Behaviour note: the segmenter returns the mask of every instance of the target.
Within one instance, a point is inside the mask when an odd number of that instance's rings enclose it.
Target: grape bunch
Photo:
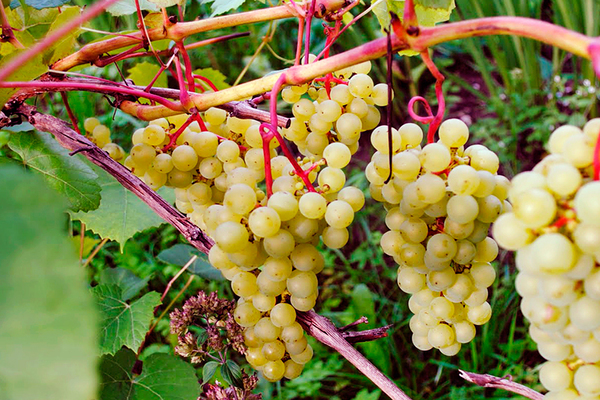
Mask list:
[[[263,150],[263,132],[258,121],[237,118],[218,108],[211,108],[202,114],[205,130],[198,121],[190,122],[186,114],[152,121],[132,135],[133,148],[123,163],[155,190],[163,186],[174,188],[177,208],[215,241],[208,256],[210,262],[231,284],[232,290],[239,298],[234,315],[237,323],[244,327],[247,361],[269,381],[296,378],[312,356],[312,350],[296,317],[296,311],[310,311],[315,305],[318,294],[318,275],[324,268],[324,259],[316,246],[321,242],[331,248],[342,248],[349,240],[349,226],[365,201],[363,192],[355,187],[346,185],[345,167],[358,147],[361,132],[379,124],[380,115],[375,105],[387,105],[387,86],[375,85],[365,73],[370,69],[370,62],[331,75],[325,83],[319,80],[300,86],[286,86],[281,93],[284,100],[292,102],[294,117],[289,128],[278,130],[283,137],[296,145],[301,156],[295,159],[278,154],[284,150],[278,140],[271,140],[267,148]],[[265,152],[269,154],[271,184],[268,188]]]
[[[481,144],[464,148],[469,136],[468,126],[459,119],[450,119],[443,122],[439,129],[440,142],[419,146],[424,135],[419,125],[408,123],[392,131],[391,144],[389,139],[387,126],[380,126],[371,134],[371,142],[376,151],[366,169],[372,198],[385,204],[387,211],[385,222],[389,230],[381,237],[381,248],[399,264],[397,279],[400,290],[410,294],[409,307],[414,314],[410,321],[413,345],[424,352],[436,347],[446,356],[456,355],[463,344],[470,342],[476,334],[476,325],[482,325],[490,319],[492,310],[487,300],[488,288],[495,281],[496,273],[491,263],[498,255],[498,245],[488,234],[489,227],[499,215],[511,208],[507,201],[508,179],[498,174],[499,158]],[[392,163],[390,171],[390,147]]]
[[[90,139],[90,140],[103,150],[107,152],[111,158],[117,161],[123,160],[125,153],[122,147],[112,142],[110,135],[110,129],[101,123],[97,118],[92,117],[86,119],[84,122],[84,127],[86,134]]]
[[[515,290],[522,296],[521,311],[530,323],[530,335],[537,344],[539,353],[548,361],[540,369],[540,381],[549,391],[545,399],[597,399],[600,393],[600,234],[600,182],[594,179],[594,149],[600,130],[600,119],[592,119],[582,129],[569,125],[560,127],[551,134],[548,144],[549,154],[530,171],[520,173],[513,178],[508,194],[514,210],[499,216],[493,228],[493,235],[500,246],[508,250],[516,251],[516,264],[518,271]]]

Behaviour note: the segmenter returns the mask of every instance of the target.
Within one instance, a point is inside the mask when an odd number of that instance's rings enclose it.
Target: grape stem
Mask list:
[[[503,389],[520,395],[533,400],[543,400],[544,395],[530,388],[512,381],[512,379],[499,378],[488,374],[480,374],[459,370],[460,377],[481,387]]]
[[[427,137],[427,143],[433,143],[435,139],[435,134],[444,117],[445,111],[445,99],[442,88],[442,85],[445,79],[433,62],[430,57],[427,49],[421,52],[421,56],[425,64],[436,80],[435,87],[436,96],[438,101],[438,109],[436,114],[429,126]]]

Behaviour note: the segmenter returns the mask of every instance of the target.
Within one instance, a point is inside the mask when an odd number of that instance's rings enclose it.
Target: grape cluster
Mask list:
[[[110,129],[101,123],[97,118],[92,117],[86,119],[84,122],[84,128],[88,137],[92,140],[91,141],[108,153],[111,158],[118,161],[122,160],[125,154],[125,153],[122,147],[112,142],[110,135]]]
[[[497,174],[499,163],[498,157],[484,146],[476,145],[464,148],[469,136],[468,127],[460,119],[449,119],[442,123],[439,129],[440,142],[419,146],[424,135],[419,125],[408,123],[391,131],[392,139],[390,144],[387,126],[380,126],[371,134],[371,142],[376,151],[366,169],[371,194],[374,199],[385,203],[387,211],[386,224],[389,229],[381,238],[381,246],[386,254],[392,256],[399,266],[397,280],[401,290],[412,295],[409,301],[409,309],[415,314],[410,321],[413,345],[424,351],[436,348],[448,356],[457,354],[462,344],[470,342],[476,334],[475,325],[482,325],[490,319],[492,310],[487,300],[489,286],[494,282],[496,275],[494,267],[490,264],[498,254],[497,243],[487,235],[490,225],[501,214],[511,208],[507,201],[508,179]],[[390,170],[390,146],[392,162]]]
[[[530,335],[537,344],[540,354],[548,361],[540,370],[540,381],[549,391],[545,399],[596,399],[600,394],[600,204],[600,182],[594,180],[594,147],[600,131],[600,118],[588,122],[582,129],[569,125],[560,127],[551,134],[548,145],[550,154],[540,161],[531,171],[520,173],[513,178],[508,194],[514,210],[499,217],[493,228],[493,235],[500,246],[509,250],[516,250],[516,265],[519,272],[516,279],[516,290],[522,297],[521,310],[530,323]]]
[[[278,130],[282,136],[295,144],[302,156],[294,160],[279,154],[281,150],[278,140],[271,140],[266,151],[269,155],[272,194],[267,196],[263,132],[258,121],[235,118],[219,108],[210,108],[201,116],[207,127],[203,130],[197,121],[190,123],[187,115],[155,120],[133,134],[133,148],[123,163],[155,190],[165,185],[174,188],[177,207],[216,242],[207,255],[210,262],[231,284],[232,290],[239,298],[234,315],[237,323],[244,327],[247,361],[270,381],[296,378],[312,356],[312,350],[296,317],[296,312],[312,310],[318,295],[318,273],[324,269],[324,259],[316,247],[321,240],[329,248],[342,248],[349,239],[348,227],[365,202],[361,189],[346,185],[345,167],[358,147],[360,133],[377,125],[381,117],[375,106],[387,104],[387,86],[375,85],[365,73],[370,69],[370,62],[336,73],[333,82],[324,83],[318,80],[306,85],[285,87],[282,92],[283,99],[291,102],[294,115],[289,128]]]

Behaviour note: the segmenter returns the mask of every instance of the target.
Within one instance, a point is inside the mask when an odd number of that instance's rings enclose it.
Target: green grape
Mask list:
[[[271,322],[276,326],[284,328],[290,326],[295,323],[296,319],[296,312],[294,308],[290,304],[284,303],[279,303],[273,307],[270,313]]]
[[[586,331],[592,331],[600,327],[600,316],[597,311],[600,306],[600,302],[587,296],[583,296],[571,304],[569,308],[569,315],[571,322],[580,329]]]
[[[557,208],[554,197],[547,191],[543,189],[534,188],[522,192],[515,196],[513,200],[513,212],[525,226],[534,229],[540,228],[547,225],[552,222],[556,214]]]
[[[498,157],[495,153],[484,148],[478,151],[473,151],[470,155],[470,165],[477,170],[485,170],[493,174],[497,173],[499,166],[499,161]]]
[[[438,271],[431,271],[427,273],[427,284],[429,289],[433,291],[444,291],[455,283],[456,279],[456,274],[453,268],[449,267]]]
[[[303,364],[299,364],[290,359],[290,360],[285,361],[284,365],[285,367],[284,377],[288,379],[295,379],[300,376],[303,370],[304,365]]]
[[[315,112],[315,105],[308,99],[302,98],[294,103],[292,107],[293,116],[300,120],[307,121]]]
[[[327,207],[327,202],[325,198],[320,194],[315,192],[308,192],[303,194],[298,203],[298,207],[301,214],[305,217],[311,219],[321,219],[325,214]]]
[[[483,262],[491,262],[497,258],[498,252],[498,246],[495,240],[490,237],[486,237],[482,242],[476,243],[476,253],[474,257],[474,261]]]
[[[385,254],[392,256],[400,255],[401,248],[405,243],[405,241],[400,233],[401,232],[391,230],[384,233],[381,237],[380,241],[380,245]]]
[[[267,274],[270,279],[274,281],[282,281],[287,279],[292,272],[292,264],[288,257],[280,258],[269,257],[265,262],[263,269],[263,273]]]
[[[251,303],[245,302],[247,303],[238,304],[234,312],[234,317],[237,323],[243,327],[247,327],[254,326],[258,323],[261,318],[261,314]]]
[[[438,348],[446,347],[452,345],[455,341],[455,335],[454,331],[450,325],[445,324],[441,323],[431,329],[428,333],[427,337],[429,342],[433,347]]]
[[[277,296],[281,295],[286,288],[286,280],[278,281],[272,280],[267,273],[261,272],[257,278],[257,284],[261,293],[272,296]]]
[[[154,148],[142,143],[143,144],[138,144],[132,147],[130,154],[132,160],[136,166],[143,168],[147,168],[151,165],[154,160],[156,156],[156,152]]]
[[[181,171],[175,168],[167,174],[168,185],[177,188],[185,188],[189,186],[193,180],[193,174],[189,171]]]
[[[252,303],[256,309],[262,312],[267,312],[271,310],[276,304],[276,300],[274,296],[265,295],[259,292],[257,292],[252,295]]]
[[[467,240],[457,240],[457,250],[456,254],[453,258],[454,262],[461,265],[466,265],[470,263],[474,258],[476,254],[476,246],[471,242]]]
[[[323,152],[323,156],[327,162],[327,166],[334,168],[343,168],[348,165],[351,159],[351,153],[348,147],[342,143],[335,142],[328,145],[325,148]]]
[[[321,270],[324,266],[324,259],[322,255],[316,247],[311,244],[300,244],[293,250],[290,256],[293,265],[297,270],[302,271],[306,271]]]
[[[157,125],[161,127],[165,130],[167,130],[171,129],[171,126],[169,122],[166,118],[159,118],[149,122],[149,125]]]
[[[398,130],[402,138],[403,144],[408,148],[414,148],[420,145],[423,139],[423,132],[421,128],[417,124],[411,123],[406,123],[401,126]]]
[[[337,199],[347,202],[353,208],[354,212],[358,212],[363,207],[365,203],[365,199],[364,195],[362,191],[356,187],[352,186],[347,186],[340,190],[338,193]]]
[[[412,337],[412,342],[414,346],[418,349],[422,351],[427,351],[432,349],[433,347],[429,342],[427,335],[422,335],[424,336],[413,334]]]
[[[295,246],[295,241],[293,235],[288,231],[284,229],[280,229],[275,235],[263,239],[263,246],[265,250],[271,257],[278,258],[287,257],[293,250]]]
[[[458,148],[466,144],[469,137],[469,131],[468,127],[462,120],[458,119],[448,119],[443,122],[439,127],[439,136],[442,143],[446,146],[450,148]]]
[[[94,128],[96,128],[96,126],[100,125],[100,121],[96,118],[92,117],[85,119],[84,123],[84,127],[85,131],[90,133],[93,132]]]
[[[576,192],[582,182],[582,176],[578,169],[572,165],[567,163],[562,163],[551,166],[546,177],[548,186],[553,192],[560,196],[565,197],[569,196]]]
[[[447,207],[447,211],[448,217],[459,223],[465,224],[476,219],[479,213],[479,208],[478,203],[475,198],[469,195],[455,195],[448,200]]]
[[[98,146],[102,148],[103,147],[110,142],[110,132],[109,128],[104,125],[100,124],[101,125],[96,125],[92,131],[92,136]]]
[[[305,298],[314,294],[317,292],[318,285],[318,281],[316,276],[313,272],[309,271],[293,271],[287,280],[287,289],[292,295],[296,297]]]
[[[427,204],[434,204],[443,199],[446,195],[446,184],[443,179],[436,175],[431,173],[425,173],[416,180],[416,192],[418,199]]]
[[[502,188],[498,188],[498,194],[494,193],[496,188],[497,181],[496,177],[504,178],[507,182],[507,178],[500,175],[494,175],[488,171],[482,170],[476,171],[478,178],[479,184],[476,189],[472,194],[473,196],[478,197],[485,197],[493,194],[497,197],[502,193]],[[498,200],[504,200],[507,194],[504,194],[504,198]]]
[[[245,184],[237,183],[229,187],[225,193],[223,201],[223,204],[231,209],[235,213],[241,215],[247,214],[255,208],[257,200],[255,190]]]
[[[309,362],[312,359],[313,355],[313,350],[311,346],[307,345],[306,349],[302,352],[298,354],[291,354],[291,359],[295,362],[299,364],[305,364]]]
[[[463,274],[458,274],[454,283],[443,291],[444,296],[451,301],[455,303],[463,302],[470,297],[474,290],[473,282],[467,275]]]
[[[264,343],[262,347],[262,352],[265,357],[268,361],[274,361],[281,360],[285,353],[285,346],[282,342],[278,340],[273,341]]]
[[[583,395],[592,396],[596,396],[600,395],[600,367],[596,365],[583,365],[578,368],[575,372],[573,382],[576,389]]]
[[[371,93],[373,89],[374,85],[372,78],[365,74],[356,74],[349,80],[348,85],[349,90],[352,95],[358,98],[363,98],[368,97]]]
[[[435,316],[441,320],[450,320],[454,315],[454,304],[449,300],[444,297],[438,297],[433,299],[429,307],[431,311]]]
[[[325,135],[331,130],[333,126],[332,122],[326,121],[321,118],[319,114],[313,114],[310,118],[308,124],[309,127],[312,132],[319,133]],[[304,135],[299,135],[299,139],[307,136],[307,133],[303,134]]]
[[[470,221],[464,224],[461,224],[448,217],[444,221],[444,232],[451,236],[455,239],[459,240],[468,238],[472,234],[475,225],[474,221]]]
[[[412,243],[418,243],[422,242],[427,238],[429,231],[427,224],[420,218],[406,218],[402,223],[399,228],[399,230],[405,240]]]
[[[281,332],[281,328],[274,325],[269,317],[263,317],[257,320],[254,326],[254,332],[256,337],[260,340],[264,342],[271,342],[277,339]]]
[[[231,286],[234,293],[240,297],[246,298],[251,296],[258,291],[258,287],[256,283],[256,276],[249,272],[242,271],[235,276],[231,282]]]
[[[366,117],[369,111],[368,105],[363,99],[359,98],[354,98],[348,105],[346,108],[346,113],[354,114],[356,116],[360,119]]]
[[[308,342],[304,336],[304,331],[302,331],[302,335],[299,339],[291,341],[285,341],[286,351],[291,355],[296,355],[301,353],[305,351],[308,345]],[[286,328],[282,329],[282,335],[283,337],[283,332]],[[292,326],[297,323],[296,321]]]
[[[400,264],[412,267],[417,267],[423,265],[424,261],[425,247],[419,243],[404,243],[400,248],[398,255],[400,259]]]
[[[240,150],[237,144],[230,140],[225,140],[217,146],[216,154],[217,158],[223,163],[230,162],[236,159],[240,156]]]
[[[481,289],[487,288],[491,286],[496,278],[496,273],[494,268],[491,264],[482,262],[475,262],[471,265],[470,274],[476,288]]]
[[[406,181],[411,181],[416,179],[419,173],[421,168],[421,164],[418,157],[414,153],[405,151],[395,155],[393,158],[392,167],[394,175],[399,178]]]
[[[347,85],[337,85],[332,88],[330,94],[331,99],[335,101],[342,106],[347,104],[354,98],[350,92]]]
[[[222,163],[217,158],[213,157],[204,158],[200,163],[198,170],[203,177],[207,179],[214,179],[219,176],[222,172]]]
[[[164,129],[157,125],[149,125],[143,130],[142,141],[151,146],[158,146],[162,144],[166,137],[166,133]]]
[[[578,191],[575,196],[574,203],[575,210],[578,218],[581,222],[595,226],[600,226],[600,207],[597,200],[600,193],[600,182],[596,181],[592,181],[583,185]]]
[[[388,85],[384,83],[381,83],[374,86],[371,95],[370,95],[373,101],[376,106],[383,107],[387,106],[389,101],[388,96]],[[391,99],[395,98],[394,97],[394,92],[392,91]]]
[[[212,132],[205,131],[199,133],[192,138],[190,144],[193,148],[199,157],[207,158],[208,157],[212,157],[216,154],[217,148],[219,144],[218,137]]]
[[[426,276],[420,273],[413,268],[408,267],[399,269],[397,276],[397,282],[400,289],[406,293],[410,293],[411,294],[416,293],[426,288]]]
[[[280,359],[275,361],[269,361],[263,366],[262,371],[263,375],[268,381],[273,382],[278,381],[284,377],[285,371],[285,365]]]
[[[215,241],[224,251],[232,253],[243,250],[247,246],[249,245],[249,234],[246,228],[241,223],[232,221],[225,221],[216,228],[214,237]]]
[[[349,234],[348,229],[344,228],[342,229],[338,229],[328,226],[323,230],[322,235],[322,239],[324,244],[328,247],[332,249],[337,249],[341,248],[346,245],[349,239]]]
[[[549,233],[539,236],[532,244],[532,248],[533,256],[542,271],[552,273],[559,273],[568,271],[574,266],[576,259],[576,255],[575,248],[570,240],[560,233]]]
[[[254,327],[252,326],[253,327],[249,327],[244,330],[244,342],[247,347],[252,348],[261,347],[264,343],[256,337],[255,333],[254,332]]]
[[[337,120],[341,117],[342,111],[340,105],[336,102],[332,100],[325,100],[319,104],[316,108],[316,112],[320,117],[323,120],[327,122],[333,122]]]
[[[262,352],[262,343],[259,347],[249,347],[246,352],[245,356],[248,363],[255,369],[261,368],[269,361],[265,357]]]
[[[113,159],[117,161],[122,160],[125,154],[123,149],[118,145],[114,143],[107,143],[106,145],[102,147],[102,150],[108,153],[109,156]]]
[[[457,249],[457,245],[455,240],[449,235],[445,233],[439,233],[441,234],[436,234],[430,237],[427,243],[427,252],[437,259],[443,261],[447,261],[452,259],[456,255]]]
[[[292,295],[290,300],[292,305],[296,310],[305,312],[313,309],[316,303],[318,293],[314,293],[309,296],[305,297],[300,297]]]
[[[480,178],[478,172],[472,167],[468,165],[460,165],[453,168],[448,175],[448,188],[454,193],[460,195],[471,195],[475,193],[479,186],[480,182]]]
[[[298,322],[295,322],[290,325],[282,328],[281,332],[280,337],[284,342],[291,342],[300,341],[305,338],[304,335],[304,330]]]
[[[295,240],[299,243],[304,243],[309,242],[320,232],[320,227],[318,221],[313,219],[309,219],[300,214],[298,214],[291,220],[286,223],[287,230],[293,235]]]
[[[551,153],[560,153],[563,151],[565,142],[569,137],[582,133],[581,129],[575,126],[571,125],[564,125],[554,130],[550,137],[548,143],[548,147]]]
[[[163,186],[167,183],[167,175],[163,173],[157,171],[151,168],[149,168],[144,175],[143,179],[146,184],[154,190],[157,190]]]
[[[440,172],[444,170],[450,165],[451,157],[449,149],[442,144],[438,143],[430,143],[425,146],[422,150],[419,156],[419,159],[424,169],[430,172]]]
[[[328,205],[325,214],[325,219],[328,224],[333,227],[339,229],[345,228],[351,224],[354,218],[354,211],[350,205],[344,201],[340,200],[335,200]]]
[[[346,178],[344,173],[341,169],[337,168],[330,167],[326,167],[318,173],[318,183],[321,188],[328,188],[328,192],[331,193],[337,192],[343,188],[346,181]]]
[[[469,321],[475,325],[482,325],[489,321],[491,317],[491,313],[492,313],[490,304],[488,302],[484,302],[484,303],[478,306],[467,306],[467,317]]]
[[[365,129],[363,129],[363,123],[359,116],[351,112],[347,112],[339,116],[335,123],[336,131],[341,142],[348,145],[358,140],[360,136],[360,132]]]
[[[175,148],[172,153],[172,162],[174,167],[181,171],[185,172],[190,171],[194,169],[198,162],[198,156],[195,151],[191,146],[185,145],[180,145]]]
[[[361,119],[362,125],[362,130],[364,131],[371,130],[377,127],[381,120],[381,115],[378,109],[371,105],[367,105],[367,114]]]
[[[374,148],[379,152],[386,155],[389,154],[389,144],[390,142],[388,134],[388,128],[386,125],[382,125],[373,130],[371,134],[371,143]],[[392,154],[395,154],[402,146],[402,138],[399,132],[395,128],[391,128],[391,134]]]
[[[163,173],[167,173],[171,172],[174,167],[173,164],[171,155],[164,153],[156,155],[152,163],[152,168],[159,172]]]
[[[503,206],[499,199],[492,195],[488,195],[490,196],[476,198],[478,204],[479,212],[477,219],[482,222],[486,223],[490,223],[494,222],[501,213],[503,209]]]

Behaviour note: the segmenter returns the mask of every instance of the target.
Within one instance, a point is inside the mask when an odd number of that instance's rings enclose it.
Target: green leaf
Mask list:
[[[149,62],[145,61],[136,64],[130,69],[127,78],[132,80],[136,85],[145,86],[149,85],[160,70],[160,66]],[[164,88],[168,86],[167,79],[167,75],[163,72],[157,79],[153,86],[154,87],[159,87]],[[150,101],[146,99],[140,99],[141,104],[150,104]]]
[[[214,375],[216,371],[220,364],[219,362],[215,361],[208,361],[204,366],[202,372],[202,379],[203,383],[205,383],[209,382]]]
[[[245,0],[210,0],[206,1],[203,1],[203,3],[207,3],[211,2],[212,3],[211,7],[212,13],[211,17],[225,13],[236,9],[242,5],[247,1]]]
[[[81,32],[78,27],[72,30],[61,39],[53,44],[49,49],[44,52],[44,57],[43,59],[46,65],[51,65],[56,61],[70,54],[73,50],[75,46],[77,38]],[[61,8],[61,12],[52,23],[48,32],[48,35],[59,29],[72,20],[80,15],[82,11],[80,7],[74,6],[66,7]]]
[[[241,377],[241,369],[238,364],[231,360],[227,360],[226,363],[221,365],[221,374],[224,380],[229,384],[239,388],[243,388],[243,383]]]
[[[136,10],[135,0],[120,0],[108,7],[107,11],[114,16],[118,16],[129,15],[135,13],[137,9]],[[139,0],[139,5],[141,10],[144,11],[156,12],[161,11],[159,7],[147,0]]]
[[[98,285],[92,289],[101,311],[102,320],[101,324],[100,347],[102,354],[106,353],[115,354],[123,345],[137,351],[143,340],[153,317],[154,308],[161,303],[160,298],[160,294],[156,292],[149,292],[136,301],[129,304],[123,301],[123,294],[121,289],[115,285]]]
[[[354,400],[377,400],[379,399],[381,394],[381,390],[377,389],[371,392],[370,392],[368,388],[363,388],[365,389],[360,390],[355,397]]]
[[[189,272],[211,280],[224,280],[224,279],[220,271],[215,268],[209,263],[205,254],[201,253],[196,249],[190,245],[184,244],[177,244],[163,251],[156,257],[161,261],[183,267],[194,255],[198,257],[188,268]]]
[[[204,68],[202,69],[198,69],[192,72],[196,75],[199,75],[208,79],[215,85],[217,89],[222,90],[231,86],[226,82],[226,76],[219,71],[212,68]],[[201,83],[208,89],[211,88],[205,83]]]
[[[11,136],[8,146],[21,156],[23,163],[43,176],[50,186],[65,196],[71,204],[71,209],[75,211],[86,211],[96,209],[100,204],[100,187],[96,181],[98,176],[92,169],[77,156],[70,156],[67,150],[58,144],[50,134],[43,132],[32,132],[30,133],[18,133]]]
[[[101,385],[99,400],[194,400],[199,394],[200,388],[196,377],[194,368],[189,364],[169,354],[157,353],[152,354],[143,362],[141,374],[135,378],[132,371],[136,361],[134,353],[128,349],[123,349],[113,356],[109,355],[103,355],[100,365]]]
[[[26,4],[36,9],[59,7],[69,2],[71,0],[25,0],[25,4]],[[10,3],[10,7],[16,8],[20,6],[20,0],[14,0]]]
[[[164,8],[169,7],[174,5],[183,4],[185,0],[148,0],[159,7]]]
[[[92,297],[86,289],[86,273],[80,266],[76,254],[65,231],[64,214],[67,204],[64,198],[48,187],[39,176],[14,165],[3,165],[0,169],[0,246],[0,359],[0,399],[55,399],[68,400],[93,399],[96,393],[97,326],[98,318]]]
[[[101,272],[99,282],[102,285],[117,285],[122,291],[121,300],[126,301],[137,295],[148,283],[152,276],[151,275],[143,279],[138,277],[131,271],[121,267],[115,268],[107,268]]]
[[[158,226],[164,222],[159,216],[136,196],[124,187],[114,178],[99,167],[92,164],[92,168],[98,176],[97,182],[102,187],[101,194],[102,200],[99,207],[94,211],[72,213],[72,218],[84,222],[87,227],[102,237],[118,241],[122,250],[125,242],[139,232],[149,228]],[[172,189],[164,188],[157,192],[169,203],[174,202],[174,194]]]
[[[24,65],[23,65],[10,75],[8,81],[29,81],[45,73],[48,69],[42,59],[42,55],[38,54]],[[8,46],[13,49],[15,48],[9,43],[2,43],[0,50],[0,56],[5,56],[1,59],[0,68],[5,64],[22,52],[22,51],[11,51],[10,55],[5,54],[5,48]],[[15,88],[0,88],[0,107],[1,109],[10,98],[19,89]],[[16,36],[22,44],[26,47],[28,46],[27,41],[22,40],[25,35],[32,36],[25,31],[20,34],[22,32],[15,33]]]

